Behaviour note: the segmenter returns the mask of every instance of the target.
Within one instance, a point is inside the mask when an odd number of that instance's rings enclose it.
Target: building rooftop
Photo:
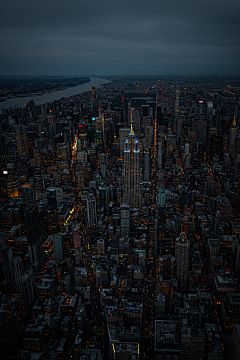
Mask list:
[[[174,352],[175,351],[179,351],[180,349],[180,345],[178,331],[178,323],[177,321],[165,320],[156,320],[155,323],[155,350],[161,350]]]

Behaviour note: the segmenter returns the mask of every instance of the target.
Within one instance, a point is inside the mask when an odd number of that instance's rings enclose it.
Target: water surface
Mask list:
[[[99,87],[111,81],[110,80],[94,77],[90,77],[91,81],[90,82],[73,87],[58,91],[54,91],[50,93],[46,93],[42,95],[32,96],[20,97],[9,99],[3,102],[0,102],[0,109],[7,109],[11,107],[17,106],[23,108],[26,106],[29,101],[34,100],[35,105],[41,105],[46,103],[53,102],[56,100],[59,100],[64,97],[68,97],[80,94],[92,90],[92,86]]]

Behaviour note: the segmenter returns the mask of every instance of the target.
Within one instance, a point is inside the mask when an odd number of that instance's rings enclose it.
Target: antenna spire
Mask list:
[[[131,127],[130,134],[134,134],[133,126],[132,119],[132,107],[131,110]]]

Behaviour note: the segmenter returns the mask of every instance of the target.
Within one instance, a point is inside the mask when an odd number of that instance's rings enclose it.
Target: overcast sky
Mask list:
[[[240,74],[240,0],[120,0],[86,0],[2,0],[0,16],[0,41],[1,45],[0,60],[0,74],[73,75],[132,75],[145,74],[149,75],[162,74],[170,75],[197,74],[203,75],[228,74]]]

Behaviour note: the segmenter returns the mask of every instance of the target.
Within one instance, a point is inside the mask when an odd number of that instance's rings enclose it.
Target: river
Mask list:
[[[90,82],[73,87],[68,88],[63,90],[51,92],[52,93],[46,93],[42,95],[21,97],[9,99],[3,102],[0,102],[0,109],[7,109],[16,105],[19,107],[24,108],[30,100],[34,100],[35,105],[41,105],[50,102],[54,102],[55,100],[59,100],[64,97],[66,98],[72,96],[80,94],[92,90],[92,86],[99,87],[112,81],[106,79],[94,77],[90,77]]]

